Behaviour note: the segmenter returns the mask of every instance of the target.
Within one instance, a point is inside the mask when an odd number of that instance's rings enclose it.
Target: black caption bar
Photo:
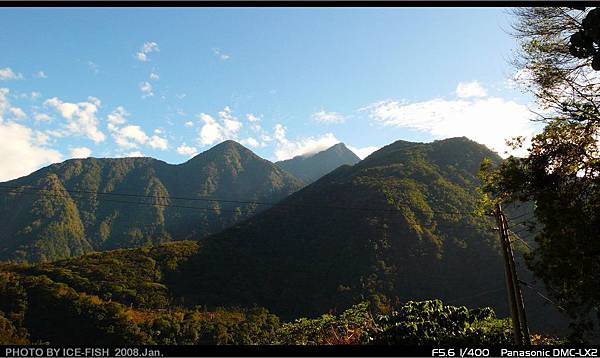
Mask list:
[[[47,346],[33,345],[26,346],[0,346],[0,357],[20,358],[25,357],[158,357],[190,357],[213,356],[341,356],[350,357],[354,356],[395,357],[543,357],[600,357],[600,346],[541,346],[519,347],[512,346],[476,347],[440,347],[418,346],[375,346],[371,345],[359,346],[109,346],[65,346],[51,345]]]

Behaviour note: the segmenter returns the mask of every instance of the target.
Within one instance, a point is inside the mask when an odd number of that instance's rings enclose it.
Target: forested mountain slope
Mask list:
[[[172,165],[151,158],[75,159],[52,165],[21,178],[0,184],[0,260],[16,260],[45,261],[80,255],[86,252],[147,245],[173,240],[198,239],[221,230],[261,210],[264,206],[234,202],[244,201],[276,202],[302,187],[302,182],[270,162],[261,158],[234,141],[226,141],[180,165]],[[206,198],[215,198],[233,202],[207,201]]]
[[[356,302],[366,299],[385,304],[398,299],[402,301],[440,298],[446,302],[474,306],[491,305],[506,314],[506,300],[504,274],[494,223],[491,218],[474,214],[479,198],[477,172],[483,159],[502,160],[484,146],[464,138],[454,138],[430,143],[414,143],[398,141],[379,150],[354,166],[343,166],[282,201],[279,205],[207,239],[202,250],[183,265],[180,272],[170,284],[176,295],[188,301],[211,305],[258,305],[266,307],[284,318],[315,314],[329,310],[341,310]],[[534,310],[548,310],[537,300]]]

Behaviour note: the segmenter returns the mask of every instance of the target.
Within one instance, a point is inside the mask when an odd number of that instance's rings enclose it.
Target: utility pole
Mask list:
[[[502,209],[500,204],[496,204],[495,215],[498,226],[499,233],[505,266],[505,273],[508,296],[508,301],[511,312],[514,340],[517,345],[530,345],[530,339],[523,300],[516,271],[516,266],[508,232],[508,223]]]
[[[515,261],[513,252],[509,236],[508,222],[504,213],[500,207],[500,212],[502,219],[504,223],[504,228],[505,232],[504,235],[506,239],[507,249],[509,257],[509,262],[511,266],[511,270],[513,277],[513,281],[515,285],[515,293],[516,303],[518,310],[519,321],[520,321],[523,338],[523,344],[527,345],[531,345],[530,336],[525,310],[524,302],[519,279],[518,279]]]

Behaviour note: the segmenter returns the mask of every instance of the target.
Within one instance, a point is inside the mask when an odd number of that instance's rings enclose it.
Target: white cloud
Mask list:
[[[0,88],[0,121],[1,123],[4,119],[17,120],[25,119],[27,116],[25,112],[21,108],[17,107],[12,107],[12,106],[8,98],[10,91],[8,88]],[[5,115],[9,115],[11,118],[4,118]]]
[[[129,157],[144,157],[145,155],[140,151],[133,151],[128,153],[124,156]]]
[[[222,60],[224,61],[229,59],[232,57],[228,54],[226,54],[222,52],[221,51],[219,48],[214,48],[213,51],[214,55],[218,57]]]
[[[0,71],[0,80],[14,80],[23,79],[23,75],[20,73],[15,73],[11,68],[7,67],[5,68],[1,68]]]
[[[134,125],[130,125],[120,128],[113,125],[109,123],[109,128],[111,131],[116,144],[120,147],[130,149],[139,147],[137,145],[145,144],[149,138],[141,128],[140,126]]]
[[[41,146],[44,146],[48,144],[50,140],[50,138],[49,134],[37,131],[36,130],[34,143]]]
[[[195,156],[198,152],[197,153],[197,148],[190,146],[186,145],[186,143],[184,143],[178,147],[177,148],[177,153],[181,154],[182,155]]]
[[[259,147],[260,144],[255,138],[249,137],[248,138],[241,140],[240,144],[247,145],[254,148]]]
[[[90,149],[86,147],[75,147],[77,148],[72,148],[70,151],[70,157],[73,158],[89,158],[92,152],[91,149]]]
[[[232,115],[232,111],[229,107],[225,107],[224,110],[218,113],[219,121],[208,114],[202,113],[199,115],[199,119],[204,123],[200,129],[198,141],[200,145],[210,145],[218,141],[229,139],[237,140],[238,134],[243,125],[242,122]]]
[[[262,132],[260,136],[262,141],[267,142],[271,142],[273,139],[273,137],[269,135],[265,132]]]
[[[88,97],[88,102],[89,102],[96,106],[96,107],[100,107],[101,106],[101,102],[97,97],[89,96]]]
[[[380,147],[374,146],[369,146],[361,148],[350,146],[347,147],[358,156],[361,160],[365,158],[371,154],[379,149],[380,149]]]
[[[331,132],[317,137],[307,137],[294,141],[288,140],[286,136],[286,128],[280,124],[276,124],[273,135],[277,143],[275,154],[277,160],[283,160],[292,158],[299,155],[307,156],[324,150],[340,142]]]
[[[164,138],[160,137],[156,135],[153,135],[148,141],[148,145],[153,148],[155,149],[166,150],[168,147],[168,140]]]
[[[144,53],[157,52],[160,50],[158,44],[155,42],[145,42],[142,47],[142,50]]]
[[[34,76],[37,78],[44,79],[48,78],[48,76],[46,75],[44,71],[38,71]]]
[[[123,124],[126,122],[126,117],[130,115],[125,109],[125,108],[121,106],[117,106],[107,117],[108,122],[114,125],[118,125]]]
[[[464,136],[483,144],[503,155],[507,152],[511,153],[511,149],[506,145],[505,140],[521,135],[530,136],[536,131],[531,121],[535,115],[529,110],[527,106],[500,98],[487,97],[483,98],[450,100],[439,98],[427,101],[411,103],[391,100],[378,102],[362,109],[368,111],[372,120],[385,126],[391,126],[412,129],[429,133],[436,139]],[[519,152],[513,155],[523,154]]]
[[[72,133],[85,136],[97,143],[104,141],[106,137],[104,133],[98,129],[98,124],[99,122],[96,115],[100,102],[97,98],[90,97],[87,102],[71,103],[63,102],[56,97],[44,101],[45,105],[54,107],[68,122],[66,126],[67,130]]]
[[[257,116],[251,113],[248,113],[246,116],[249,122],[259,122],[261,119]]]
[[[0,160],[0,182],[6,181],[27,175],[43,166],[53,163],[58,162],[62,160],[62,155],[57,151],[43,146],[44,138],[36,135],[30,128],[14,122],[9,122],[5,123],[0,121],[0,153],[2,153],[2,160]]]
[[[150,72],[149,78],[152,80],[159,80],[160,78],[160,77],[157,73],[153,72],[151,74]]]
[[[273,139],[271,135],[264,130],[259,123],[261,119],[253,114],[247,114],[247,118],[250,122],[250,129],[257,134],[261,141],[255,146],[266,147],[268,142],[271,142]],[[248,146],[254,144],[248,143]]]
[[[223,131],[221,126],[214,118],[207,114],[200,114],[200,118],[205,124],[201,127],[200,134],[199,143],[202,145],[210,145],[214,143],[223,139],[222,131]]]
[[[50,121],[51,119],[51,118],[48,114],[44,113],[34,112],[34,116],[33,117],[35,121]]]
[[[136,58],[140,61],[145,62],[149,59],[147,59],[147,55],[145,53],[141,52],[137,52],[135,56],[136,56]]]
[[[469,82],[463,82],[459,83],[456,89],[456,95],[460,98],[485,97],[487,96],[487,91],[483,87],[478,81],[473,81]]]
[[[27,116],[25,112],[20,108],[16,107],[13,107],[9,109],[10,113],[12,114],[14,118],[19,120],[21,119],[25,119]]]
[[[4,112],[8,110],[10,107],[10,103],[8,100],[7,96],[9,93],[9,89],[7,88],[0,88],[0,121],[2,120]]]
[[[323,123],[343,123],[345,122],[345,118],[342,114],[335,112],[327,112],[323,110],[322,110],[318,112],[317,112],[312,115],[312,117],[315,121]]]
[[[60,130],[46,130],[45,132],[50,136],[54,137],[59,138],[65,137],[68,133],[64,131]]]
[[[193,127],[194,125],[193,121],[188,121],[183,124],[187,127]]]
[[[147,54],[154,52],[159,52],[160,50],[158,44],[155,42],[145,42],[142,46],[140,51],[135,54],[135,57],[140,61],[144,62],[149,61]]]
[[[155,135],[149,136],[145,132],[139,125],[128,125],[120,128],[119,125],[124,124],[129,113],[121,106],[119,106],[112,112],[107,117],[109,123],[107,126],[111,132],[116,144],[121,148],[130,149],[137,148],[141,145],[147,145],[155,149],[167,150],[168,146],[168,140],[155,134],[162,134],[163,132],[159,129],[154,130]]]
[[[145,81],[141,83],[140,83],[139,87],[142,93],[142,98],[150,97],[154,95],[152,86],[149,82]]]

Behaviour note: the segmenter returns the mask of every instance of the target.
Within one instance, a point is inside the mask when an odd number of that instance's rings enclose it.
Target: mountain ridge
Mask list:
[[[324,150],[308,155],[299,155],[287,160],[275,162],[275,164],[307,183],[311,183],[340,166],[343,165],[353,165],[359,162],[360,158],[353,152],[345,146],[345,144],[340,142]]]
[[[1,184],[13,188],[0,194],[0,215],[2,226],[0,230],[0,259],[10,259],[40,261],[53,260],[91,251],[140,246],[178,239],[198,239],[218,231],[263,209],[258,205],[227,203],[200,199],[208,197],[231,200],[276,202],[305,185],[298,179],[236,142],[226,141],[180,164],[170,164],[150,157],[73,159],[51,165],[26,176]],[[42,238],[33,234],[36,230],[45,233]],[[190,200],[172,199],[175,197],[189,198]],[[79,222],[85,229],[81,232]],[[30,188],[42,189],[36,192]]]
[[[284,317],[315,314],[331,309],[340,310],[361,298],[370,297],[377,301],[398,297],[402,300],[435,298],[452,299],[456,292],[472,292],[473,288],[490,289],[490,282],[503,282],[502,262],[495,233],[488,228],[491,223],[488,218],[462,214],[473,212],[477,204],[478,165],[486,157],[501,160],[496,154],[484,146],[464,138],[453,138],[429,143],[394,142],[353,166],[342,166],[284,199],[280,204],[208,238],[204,243],[204,248],[182,268],[182,274],[174,285],[180,289],[177,294],[188,299],[201,298],[202,304],[261,305]],[[469,303],[476,305],[503,306],[504,300],[490,301],[475,295]],[[470,267],[484,267],[474,273]]]

